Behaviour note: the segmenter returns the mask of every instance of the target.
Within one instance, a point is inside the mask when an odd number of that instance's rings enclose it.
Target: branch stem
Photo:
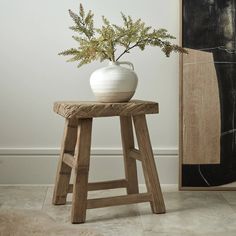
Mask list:
[[[138,46],[138,41],[137,43],[130,47],[128,47],[117,57],[116,61],[118,61],[124,54],[130,52],[128,51],[137,46]]]
[[[130,47],[128,47],[117,57],[116,61],[118,61],[124,54],[129,52],[129,51],[135,47],[137,47],[140,43],[145,42],[151,41],[153,39],[146,38],[148,39],[140,40]],[[158,38],[154,39],[157,40],[161,43],[159,44],[164,44],[166,43]]]

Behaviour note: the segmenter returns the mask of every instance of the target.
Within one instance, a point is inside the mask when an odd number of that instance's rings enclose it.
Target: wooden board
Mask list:
[[[215,164],[220,163],[220,137],[221,127],[220,116],[220,106],[218,84],[212,53],[189,49],[188,50],[189,54],[183,56],[183,118],[183,164]]]
[[[68,102],[55,102],[53,108],[56,113],[68,119],[75,118],[86,118],[95,117],[118,116],[126,116],[146,114],[154,114],[159,112],[158,103],[154,102],[146,101],[134,100],[124,103],[114,103],[88,102],[82,101]]]

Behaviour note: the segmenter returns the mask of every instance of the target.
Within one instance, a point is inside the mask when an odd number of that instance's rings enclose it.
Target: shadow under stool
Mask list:
[[[57,170],[53,198],[53,204],[58,205],[66,204],[67,193],[73,193],[72,200],[71,223],[84,223],[86,219],[86,209],[145,202],[149,202],[153,213],[165,213],[165,206],[156,168],[145,115],[158,113],[158,103],[146,101],[134,100],[129,101],[131,102],[123,103],[76,102],[55,102],[54,107],[54,112],[64,117],[66,121],[65,124],[64,135],[61,148],[61,152]],[[120,120],[122,142],[124,159],[125,175],[124,179],[100,182],[88,183],[91,142],[92,122],[93,118],[100,117],[109,117],[111,116],[119,116]],[[127,188],[127,195],[102,198],[87,199],[87,195],[88,191],[110,189],[116,188]],[[137,173],[136,160],[141,161],[147,189],[147,193],[139,193]],[[133,132],[132,120],[134,124],[139,150],[135,149]],[[73,169],[73,184],[69,183]]]

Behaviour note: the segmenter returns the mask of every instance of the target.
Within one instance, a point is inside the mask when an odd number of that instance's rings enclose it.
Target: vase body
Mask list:
[[[134,94],[137,86],[138,80],[136,73],[134,72],[132,63],[128,62],[110,62],[108,66],[99,69],[93,72],[90,78],[90,82],[91,88],[95,96],[97,101],[102,102],[126,102],[130,100]],[[128,65],[130,68],[125,67],[120,65]]]

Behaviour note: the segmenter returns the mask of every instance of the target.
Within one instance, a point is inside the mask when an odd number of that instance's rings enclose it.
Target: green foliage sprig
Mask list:
[[[99,28],[94,28],[94,14],[90,11],[86,14],[81,3],[80,6],[79,15],[70,10],[69,13],[75,24],[69,28],[78,34],[71,37],[78,42],[78,47],[69,49],[58,54],[66,56],[68,55],[72,56],[68,61],[72,62],[79,61],[78,67],[96,60],[105,61],[103,60],[117,61],[125,54],[130,52],[130,50],[136,47],[142,50],[144,50],[146,46],[159,46],[168,58],[170,56],[171,52],[186,53],[187,51],[181,47],[168,41],[169,40],[175,39],[175,37],[169,34],[166,29],[154,29],[150,26],[146,26],[144,22],[140,19],[134,21],[131,16],[127,16],[122,13],[121,14],[123,21],[123,25],[119,26],[115,24],[111,24],[109,20],[103,16],[103,25]],[[123,51],[118,55],[116,55],[117,47],[123,48]]]

